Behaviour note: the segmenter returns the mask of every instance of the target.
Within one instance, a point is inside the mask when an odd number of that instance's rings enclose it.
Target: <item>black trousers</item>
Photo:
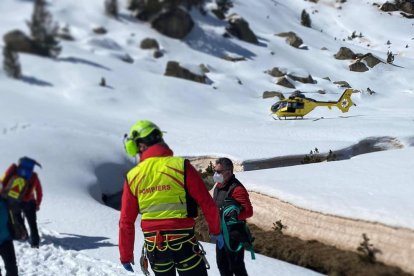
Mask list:
[[[156,248],[151,252],[147,252],[147,256],[150,264],[155,276],[176,276],[176,269],[180,276],[207,276],[207,270],[204,262],[201,256],[195,255],[194,251],[198,252],[199,248],[197,244],[193,244],[193,243],[189,241],[183,243],[181,248],[179,250],[175,250],[168,248],[162,252]]]
[[[0,245],[0,254],[4,262],[6,271],[6,276],[16,276],[18,275],[18,271],[17,267],[16,260],[15,252],[13,242],[9,240]],[[0,274],[1,276],[1,271]]]
[[[218,268],[221,276],[248,276],[245,266],[244,259],[244,248],[237,252],[230,252],[225,245],[221,250],[216,245],[216,259]]]
[[[36,204],[35,200],[30,200],[32,201],[25,202],[21,202],[18,204],[14,204],[11,206],[12,210],[15,215],[16,219],[18,219],[20,223],[24,225],[24,220],[22,216],[22,212],[24,214],[27,220],[30,230],[31,245],[34,247],[38,247],[40,241],[37,224],[36,208]]]

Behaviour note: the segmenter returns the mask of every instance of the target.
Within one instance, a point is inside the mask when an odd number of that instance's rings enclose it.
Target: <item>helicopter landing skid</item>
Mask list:
[[[271,117],[275,120],[282,120],[282,118],[285,120],[299,120],[299,119],[303,120],[304,119],[303,116],[299,116],[295,117],[296,118],[291,117],[288,119],[288,117],[279,117],[275,118],[274,116]]]

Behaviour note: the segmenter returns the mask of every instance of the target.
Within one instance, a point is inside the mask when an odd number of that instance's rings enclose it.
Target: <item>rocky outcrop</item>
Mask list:
[[[276,35],[282,37],[286,38],[286,42],[291,46],[297,48],[298,48],[303,44],[303,40],[293,32],[283,32],[285,33],[280,33]]]
[[[287,74],[286,73],[286,72],[282,70],[277,67],[275,67],[270,70],[269,70],[265,72],[274,77],[281,77]]]
[[[414,14],[414,2],[410,0],[401,0],[395,3],[386,2],[381,5],[379,7],[381,11],[388,12],[392,12],[400,10],[406,13],[410,14]]]
[[[153,53],[153,57],[156,58],[160,58],[164,55],[162,51],[160,50],[155,50]]]
[[[170,10],[166,10],[161,12],[155,16],[151,23],[152,27],[162,34],[172,38],[181,39],[185,37],[193,29],[194,23],[190,15],[186,12],[180,8],[175,8]]]
[[[353,59],[356,58],[356,54],[353,51],[346,47],[341,47],[338,52],[334,55],[335,58],[341,60]]]
[[[200,74],[196,74],[187,69],[188,68],[181,67],[179,63],[175,61],[169,61],[167,64],[166,70],[164,74],[166,76],[168,76],[180,78],[197,82],[206,84],[208,79],[205,75]]]
[[[133,11],[134,16],[141,20],[146,21],[147,21],[153,16],[162,10],[163,7],[165,3],[164,4],[162,0],[153,0],[149,1],[143,0],[128,0],[128,9],[132,11]]]
[[[309,75],[306,77],[302,77],[291,74],[288,74],[287,76],[292,79],[296,81],[298,81],[304,83],[314,84],[317,82],[311,77],[313,76]]]
[[[410,14],[414,14],[414,2],[411,2],[407,1],[401,4],[401,9],[402,11]]]
[[[159,50],[159,45],[156,39],[148,38],[146,38],[141,41],[140,46],[141,49],[152,49]]]
[[[93,30],[93,32],[97,34],[102,34],[100,35],[105,34],[107,33],[107,29],[101,26],[97,27],[96,26]]]
[[[353,63],[349,65],[349,67],[350,71],[359,72],[365,72],[369,70],[367,66],[362,62],[358,60]]]
[[[236,14],[233,14],[228,17],[227,21],[228,21],[229,25],[226,29],[229,33],[233,35],[239,39],[250,43],[257,44],[258,44],[258,40],[256,36],[250,28],[248,22],[240,16]]]
[[[10,50],[16,52],[20,52],[39,55],[46,56],[47,52],[39,48],[34,41],[21,31],[19,30],[14,30],[5,34],[3,37],[5,44]]]
[[[284,76],[279,78],[278,79],[276,83],[277,84],[283,86],[287,88],[295,88],[295,86]]]
[[[333,83],[337,85],[342,88],[351,88],[350,84],[348,82],[344,81],[334,81]]]
[[[380,7],[380,11],[381,10],[385,12],[390,12],[397,11],[398,9],[397,5],[393,3],[387,2],[383,3]]]
[[[264,91],[262,97],[263,99],[277,97],[281,100],[285,98],[283,94],[284,93],[282,93],[278,91]]]
[[[382,63],[383,63],[379,58],[370,53],[369,53],[360,58],[362,59],[361,60],[365,61],[367,65],[371,68],[375,67],[377,64]]]

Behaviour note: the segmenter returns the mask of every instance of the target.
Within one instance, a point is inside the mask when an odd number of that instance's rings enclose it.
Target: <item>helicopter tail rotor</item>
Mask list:
[[[336,105],[343,113],[348,112],[349,108],[353,105],[353,103],[351,99],[351,96],[353,92],[353,89],[346,89],[338,101]]]

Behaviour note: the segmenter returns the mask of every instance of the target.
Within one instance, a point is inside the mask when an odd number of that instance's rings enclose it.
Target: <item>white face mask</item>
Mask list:
[[[214,182],[218,183],[222,183],[224,182],[224,178],[223,175],[216,172],[215,172],[213,176],[213,178]]]

